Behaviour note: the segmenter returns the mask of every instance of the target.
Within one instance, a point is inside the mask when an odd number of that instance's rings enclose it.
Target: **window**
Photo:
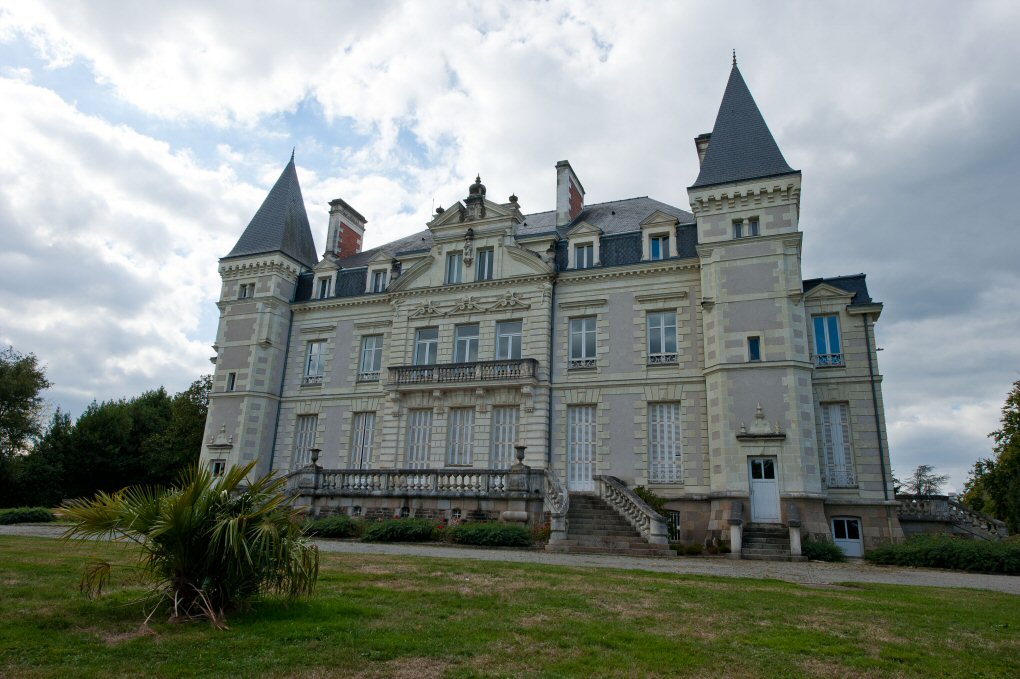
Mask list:
[[[220,477],[224,475],[226,468],[226,461],[222,459],[216,459],[210,461],[210,467],[213,477]]]
[[[456,326],[455,333],[454,363],[466,363],[478,361],[479,328],[478,324]]]
[[[569,359],[568,368],[596,368],[596,317],[591,317],[570,319]]]
[[[651,237],[649,245],[649,258],[652,260],[662,260],[669,256],[669,235],[656,235]]]
[[[354,414],[352,432],[350,467],[354,469],[364,469],[370,467],[372,460],[372,455],[374,442],[375,412],[362,412]]]
[[[474,408],[450,408],[449,415],[447,449],[447,464],[451,466],[470,466],[472,462],[473,429],[474,421]]]
[[[331,282],[329,278],[319,278],[318,281],[318,293],[317,295],[318,299],[324,299],[329,297],[330,291],[330,282]]]
[[[521,358],[522,342],[522,321],[503,321],[496,324],[497,335],[496,342],[496,359],[503,360],[515,360]]]
[[[477,254],[477,258],[476,281],[491,280],[493,275],[494,249],[488,248],[486,249],[480,249]]]
[[[419,328],[416,333],[414,360],[414,365],[431,365],[437,363],[438,335],[438,328]]]
[[[493,469],[507,469],[515,462],[514,446],[517,440],[519,409],[515,406],[501,406],[492,408],[491,438],[492,442],[492,450],[490,464]]]
[[[299,415],[296,420],[294,444],[294,449],[292,455],[294,469],[308,465],[311,461],[311,449],[315,445],[317,421],[317,415]]]
[[[383,338],[380,334],[362,337],[361,352],[361,357],[357,379],[359,381],[377,381],[380,375],[382,350],[383,346]]]
[[[757,217],[753,217],[748,220],[748,235],[754,237],[759,236],[759,221]]]
[[[733,238],[738,239],[746,237],[755,237],[759,236],[759,221],[757,217],[753,217],[746,220],[746,230],[744,220],[734,220],[733,225]]]
[[[460,252],[448,254],[447,260],[446,283],[451,284],[462,283],[462,274],[463,254]]]
[[[594,476],[596,468],[596,439],[597,435],[596,410],[595,405],[581,405],[577,406],[569,406],[567,411],[568,441],[568,489],[572,491],[594,491]]]
[[[648,313],[647,320],[648,344],[648,356],[647,361],[649,365],[676,364],[678,360],[677,347],[677,321],[675,312]]]
[[[230,392],[235,391],[236,384],[236,380],[237,372],[229,372],[227,376],[226,391]]]
[[[743,237],[743,222],[739,220],[733,222],[733,239],[739,239]]]
[[[861,531],[860,520],[856,518],[842,517],[832,518],[832,530],[834,543],[843,550],[844,554],[849,557],[859,557],[863,556],[863,543],[861,537]]]
[[[387,281],[387,272],[383,270],[372,271],[371,278],[371,292],[376,293],[380,293],[386,291]]]
[[[682,481],[682,461],[680,415],[680,407],[678,403],[655,403],[649,405],[648,420],[649,466],[649,482],[654,483],[678,483]]]
[[[248,299],[254,297],[255,287],[255,283],[242,283],[239,287],[238,299]]]
[[[747,337],[747,360],[751,362],[756,362],[761,361],[761,344],[760,337],[757,336]]]
[[[844,359],[842,354],[841,347],[838,315],[813,316],[816,357],[816,367],[831,367],[844,365]]]
[[[308,342],[307,349],[305,367],[304,379],[306,383],[317,383],[321,382],[324,372],[324,367],[325,341],[319,340]]]
[[[576,269],[584,269],[594,267],[594,258],[593,260],[594,247],[592,243],[575,245],[574,251],[575,255],[574,261]]]
[[[432,420],[432,411],[428,409],[413,409],[408,411],[407,448],[407,464],[410,469],[426,469],[429,465],[429,456]]]
[[[826,468],[825,479],[827,486],[832,488],[849,487],[857,487],[849,428],[848,403],[826,403],[821,405],[821,414],[823,433],[823,444]]]

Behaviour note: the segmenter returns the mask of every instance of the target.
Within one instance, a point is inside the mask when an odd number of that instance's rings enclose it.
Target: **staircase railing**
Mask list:
[[[615,477],[596,474],[594,478],[599,496],[633,526],[649,544],[668,544],[668,531],[665,519],[656,512],[621,481]]]
[[[547,468],[545,472],[544,504],[550,513],[550,544],[554,544],[563,540],[567,539],[567,514],[569,510],[569,494],[553,469]]]
[[[988,540],[996,540],[1008,537],[1008,529],[1004,522],[964,506],[954,497],[942,496],[896,495],[900,503],[899,513],[900,519],[919,521],[933,521],[950,523],[975,536]]]

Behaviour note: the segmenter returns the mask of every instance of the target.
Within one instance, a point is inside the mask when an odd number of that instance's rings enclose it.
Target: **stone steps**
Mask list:
[[[777,524],[752,524],[746,525],[742,534],[742,541],[741,558],[747,560],[789,561],[793,559],[790,550],[789,531],[785,525]]]
[[[665,556],[673,554],[668,545],[651,545],[641,538],[640,533],[613,509],[598,497],[587,495],[570,495],[570,506],[567,517],[567,539],[556,545],[554,550],[575,553],[594,553],[639,556]]]

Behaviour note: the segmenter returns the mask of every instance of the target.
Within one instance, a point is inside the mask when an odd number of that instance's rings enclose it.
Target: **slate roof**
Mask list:
[[[803,281],[803,291],[806,293],[819,285],[824,283],[843,290],[854,295],[851,301],[851,305],[864,305],[874,303],[868,292],[865,273],[860,274],[823,278],[808,279]]]
[[[318,262],[313,239],[298,180],[293,156],[231,251],[224,259],[276,252],[280,252],[308,267],[313,267]]]
[[[786,174],[796,172],[787,163],[780,150],[737,67],[734,62],[711,136],[706,154],[693,188]]]

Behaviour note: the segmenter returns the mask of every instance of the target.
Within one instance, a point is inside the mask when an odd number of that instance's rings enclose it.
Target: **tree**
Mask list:
[[[908,495],[929,496],[939,495],[943,487],[949,479],[948,475],[941,475],[934,473],[934,466],[921,464],[917,467],[903,483],[903,488]]]
[[[40,417],[45,404],[39,392],[51,386],[33,354],[22,355],[9,346],[0,353],[0,494],[7,494],[12,484],[12,465],[15,455],[24,452],[30,440],[41,433]]]
[[[978,460],[973,467],[965,487],[963,501],[967,506],[1005,521],[1012,533],[1020,532],[1020,379],[1014,383],[1001,409],[1000,428],[989,435],[994,441],[994,458]]]
[[[152,581],[153,614],[164,604],[169,607],[171,620],[205,618],[222,627],[226,613],[242,606],[258,595],[269,593],[283,594],[290,598],[313,593],[320,562],[317,549],[305,539],[301,529],[302,512],[289,506],[284,478],[267,475],[246,483],[254,462],[242,467],[233,467],[219,480],[208,469],[193,465],[181,475],[177,485],[168,489],[135,486],[110,494],[100,492],[91,500],[72,500],[64,503],[57,514],[73,522],[64,538],[120,539],[135,542],[141,550],[140,568]],[[87,566],[81,589],[90,596],[99,596],[112,568],[110,563],[97,561]]]

